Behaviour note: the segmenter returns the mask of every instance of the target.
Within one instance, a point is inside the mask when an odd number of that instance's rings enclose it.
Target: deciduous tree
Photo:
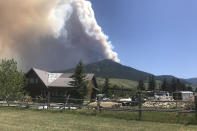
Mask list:
[[[6,100],[11,99],[15,99],[21,97],[23,94],[23,89],[25,85],[25,77],[23,72],[19,72],[17,68],[17,62],[13,59],[8,60],[4,59],[3,59],[0,64],[0,97],[6,99]]]

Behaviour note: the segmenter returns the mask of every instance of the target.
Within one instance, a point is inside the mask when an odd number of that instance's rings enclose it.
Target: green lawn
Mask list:
[[[53,111],[49,111],[27,110],[22,110],[2,108],[0,110],[0,130],[5,131],[60,131],[84,131],[82,130],[89,131],[167,131],[193,131],[197,130],[197,126],[193,125],[173,124],[168,124],[156,122],[144,122],[132,120],[127,120],[114,118],[90,115],[80,114],[82,113],[77,112],[73,112],[65,111],[67,112]]]

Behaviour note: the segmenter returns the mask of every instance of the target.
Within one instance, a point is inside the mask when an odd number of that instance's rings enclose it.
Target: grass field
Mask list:
[[[197,126],[193,125],[174,124],[170,124],[155,122],[144,122],[132,120],[127,120],[107,117],[88,115],[81,114],[77,112],[69,111],[64,112],[56,111],[49,111],[27,110],[22,110],[2,108],[0,110],[0,130],[5,131],[60,131],[84,131],[82,130],[89,131],[167,131],[165,130],[172,131],[193,131],[197,130]]]
[[[116,85],[120,87],[129,88],[136,88],[138,84],[138,82],[136,81],[131,80],[123,79],[110,78],[109,81],[110,79],[110,83],[113,87],[113,85]],[[98,85],[103,85],[104,84],[105,80],[104,78],[97,78]]]
[[[110,83],[112,86],[115,85],[120,86],[118,87],[131,88],[136,89],[138,84],[138,81],[129,80],[125,79],[110,78],[109,77]],[[100,86],[104,84],[105,80],[104,78],[99,78],[98,76],[97,81],[98,85]],[[161,81],[157,80],[156,81],[157,85],[156,83],[156,88],[159,88],[159,83],[161,83]],[[145,84],[145,88],[148,88],[148,83],[147,82],[143,83]]]

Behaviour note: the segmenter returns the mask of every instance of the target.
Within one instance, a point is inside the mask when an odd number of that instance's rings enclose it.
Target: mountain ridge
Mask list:
[[[179,78],[172,75],[155,75],[151,73],[146,72],[127,66],[126,66],[108,59],[105,59],[103,60],[85,65],[86,73],[94,73],[96,77],[100,77],[104,78],[105,77],[123,79],[138,81],[141,80],[147,81],[149,76],[152,75],[156,76],[155,77],[156,80],[160,80],[161,81],[165,79],[169,81],[170,81],[175,78],[175,79],[179,79],[186,84],[188,84],[197,85],[197,78],[193,78],[185,79]],[[62,71],[55,71],[58,72],[73,72],[74,70],[74,68],[70,69]]]

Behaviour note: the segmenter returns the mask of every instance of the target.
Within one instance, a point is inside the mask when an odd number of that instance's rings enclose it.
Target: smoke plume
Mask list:
[[[36,67],[43,68],[49,70],[59,70],[72,67],[80,60],[82,60],[86,63],[94,62],[105,58],[113,60],[119,62],[119,60],[116,52],[113,51],[110,43],[107,36],[103,33],[101,27],[97,24],[92,7],[90,2],[85,0],[16,0],[1,0],[0,3],[0,58],[13,58],[17,59],[18,63],[20,64],[20,68],[26,70],[32,67]]]

